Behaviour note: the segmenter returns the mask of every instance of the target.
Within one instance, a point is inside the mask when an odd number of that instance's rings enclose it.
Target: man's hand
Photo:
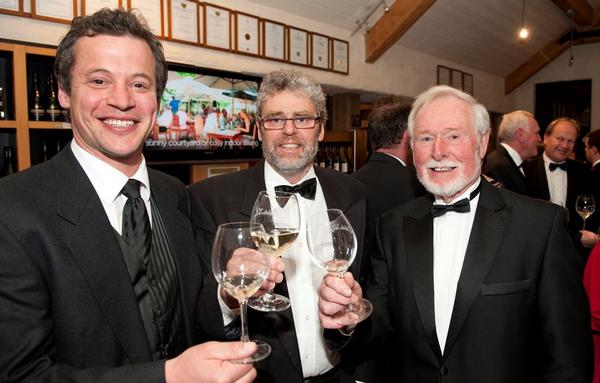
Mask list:
[[[319,311],[319,316],[322,327],[328,329],[344,329],[345,333],[353,330],[357,322],[357,315],[347,311],[347,305],[352,304],[356,304],[362,297],[362,289],[358,282],[354,280],[353,276],[350,272],[346,272],[343,278],[338,277],[332,274],[325,275],[318,290],[319,299],[318,303]]]
[[[581,240],[580,240],[582,244],[585,248],[590,248],[594,246],[598,240],[598,235],[595,233],[591,231],[586,230],[582,230],[580,231],[581,235]]]
[[[174,359],[167,360],[165,367],[165,377],[167,383],[187,383],[210,382],[227,383],[231,382],[240,383],[252,382],[256,376],[256,371],[252,364],[241,364],[229,362],[228,360],[242,359],[251,356],[256,350],[256,344],[252,342],[207,342],[188,349]]]

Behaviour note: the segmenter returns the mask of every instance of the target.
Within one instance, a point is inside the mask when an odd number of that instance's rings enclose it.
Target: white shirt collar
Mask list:
[[[71,142],[71,150],[92,184],[103,204],[111,204],[119,195],[129,178],[123,173],[96,157],[79,146],[74,139]],[[150,186],[148,174],[144,157],[142,155],[142,160],[137,171],[131,178],[138,180],[142,183],[140,190],[141,197],[144,201],[148,201],[150,197]]]
[[[509,145],[505,143],[500,143],[506,150],[516,165],[519,166],[521,165],[523,161],[522,159],[516,150]]]
[[[557,162],[551,159],[547,156],[545,152],[544,151],[543,156],[542,154],[544,161],[546,170],[547,169],[549,169],[549,164],[552,163],[558,163],[556,164],[562,163],[567,161]]]
[[[265,186],[267,190],[274,190],[275,186],[282,185],[295,186],[290,183],[281,175],[266,161],[264,161]],[[311,166],[308,172],[304,176],[297,184],[299,184],[311,178],[315,178],[316,176],[314,169],[315,168]]]
[[[390,153],[384,152],[380,152],[382,153],[392,157],[393,158],[400,162],[403,166],[407,166],[405,162],[403,160],[396,156]]]

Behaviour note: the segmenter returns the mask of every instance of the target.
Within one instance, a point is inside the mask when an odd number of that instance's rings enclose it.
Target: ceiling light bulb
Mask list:
[[[523,40],[528,38],[529,34],[529,32],[527,28],[523,27],[519,32],[519,38]]]

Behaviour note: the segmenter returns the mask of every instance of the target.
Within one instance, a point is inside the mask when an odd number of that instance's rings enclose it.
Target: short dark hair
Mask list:
[[[408,118],[411,108],[410,104],[393,103],[391,104],[384,104],[379,106],[372,110],[369,116],[368,127],[368,137],[372,150],[377,150],[383,148],[388,148],[400,142],[408,125]]]
[[[143,17],[123,9],[113,9],[104,8],[91,15],[75,17],[72,21],[70,29],[61,41],[57,49],[54,67],[54,74],[60,87],[69,94],[71,89],[71,74],[75,61],[75,46],[78,40],[83,37],[92,37],[98,35],[123,36],[129,36],[143,40],[148,44],[154,57],[157,100],[160,100],[166,85],[168,68],[164,55],[162,44],[152,33]]]
[[[580,128],[579,124],[575,119],[567,117],[561,117],[553,120],[548,126],[544,134],[545,136],[549,136],[552,135],[553,130],[556,125],[560,122],[567,122],[571,123],[574,127],[576,131],[576,136],[579,137],[580,132]]]
[[[590,132],[586,135],[587,139],[587,146],[590,147],[595,147],[600,153],[600,130],[595,130]]]

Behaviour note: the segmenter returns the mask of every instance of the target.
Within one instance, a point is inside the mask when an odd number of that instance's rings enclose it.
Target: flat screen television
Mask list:
[[[144,144],[144,153],[148,162],[199,162],[218,159],[261,159],[261,149],[257,134],[255,102],[261,78],[237,73],[212,70],[189,66],[169,65],[168,80],[160,103],[157,121],[151,134]]]

